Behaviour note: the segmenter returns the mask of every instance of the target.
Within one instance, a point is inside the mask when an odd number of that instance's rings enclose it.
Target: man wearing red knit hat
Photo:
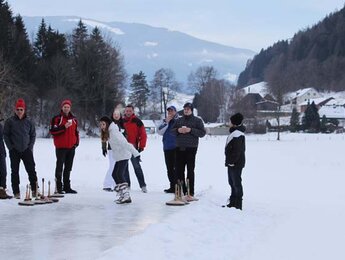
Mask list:
[[[4,140],[9,152],[11,164],[11,181],[13,192],[15,198],[20,199],[20,189],[19,170],[20,160],[22,160],[24,164],[26,170],[28,174],[33,196],[36,197],[36,190],[37,176],[35,168],[35,164],[33,156],[33,148],[35,141],[36,136],[35,129],[35,125],[27,118],[26,111],[26,105],[24,99],[18,99],[15,105],[15,115],[7,119],[4,126]]]
[[[71,108],[72,104],[71,100],[67,99],[62,101],[61,105],[61,109],[60,113],[52,118],[50,128],[50,132],[53,137],[56,150],[56,159],[57,157],[55,173],[56,183],[57,192],[61,194],[64,192],[74,194],[78,192],[71,188],[70,179],[70,173],[72,169],[75,152],[75,148],[79,145],[79,140],[78,123],[77,119],[71,112]]]

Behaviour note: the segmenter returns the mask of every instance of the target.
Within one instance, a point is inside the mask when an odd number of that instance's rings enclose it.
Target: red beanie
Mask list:
[[[21,98],[17,100],[15,106],[16,109],[21,108],[26,109],[26,105],[24,100]]]
[[[63,100],[61,104],[61,108],[66,104],[68,104],[71,108],[72,104],[71,100],[67,99],[65,100]]]

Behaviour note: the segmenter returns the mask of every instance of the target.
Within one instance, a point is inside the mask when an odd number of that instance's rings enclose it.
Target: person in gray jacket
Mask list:
[[[34,124],[29,120],[26,114],[26,105],[24,99],[18,99],[15,105],[15,115],[7,119],[4,126],[4,140],[7,147],[9,151],[10,160],[11,164],[11,181],[13,193],[16,199],[20,199],[20,190],[19,186],[20,182],[19,177],[19,170],[20,160],[22,160],[29,177],[29,179],[33,196],[36,196],[36,188],[37,176],[35,168],[35,164],[33,154],[33,149],[36,137],[35,128]]]
[[[193,111],[193,104],[188,102],[183,106],[184,110],[183,111],[184,115],[176,120],[175,125],[172,130],[176,135],[176,173],[178,181],[182,182],[183,187],[183,191],[186,196],[187,192],[187,188],[185,182],[185,176],[184,171],[187,166],[187,179],[189,180],[190,196],[186,197],[187,201],[191,201],[195,200],[194,195],[194,191],[195,175],[194,171],[195,165],[195,160],[199,142],[199,138],[204,137],[206,133],[202,120],[198,117],[194,116]]]

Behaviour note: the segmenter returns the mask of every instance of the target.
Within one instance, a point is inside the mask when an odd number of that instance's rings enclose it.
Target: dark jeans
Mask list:
[[[178,180],[182,182],[184,195],[185,194],[187,194],[187,190],[185,180],[185,168],[187,165],[187,179],[189,180],[190,194],[192,196],[194,196],[195,172],[194,174],[195,164],[195,160],[197,151],[197,147],[191,147],[189,148],[177,148],[176,151],[176,175]]]
[[[58,190],[62,190],[62,178],[63,176],[63,181],[64,189],[70,189],[70,173],[72,169],[74,156],[75,156],[75,148],[68,149],[62,148],[56,148],[56,159],[57,157],[55,173],[56,182],[56,186]]]
[[[112,176],[114,180],[117,185],[122,183],[126,182],[124,175],[125,175],[126,170],[128,167],[128,160],[121,160],[116,162],[112,173]]]
[[[171,149],[173,150],[165,150],[164,152],[165,162],[167,170],[167,175],[170,183],[170,187],[171,189],[175,189],[175,184],[177,183],[177,179],[175,171],[176,157],[176,149]]]
[[[0,159],[0,187],[3,187],[5,190],[7,186],[6,185],[7,170],[6,165],[6,160],[5,156],[1,156]]]
[[[10,155],[11,167],[11,177],[12,189],[14,194],[19,193],[20,193],[19,184],[20,184],[19,171],[20,160],[22,160],[24,164],[26,171],[27,171],[31,188],[32,191],[36,191],[37,175],[35,169],[35,164],[32,150],[28,149],[22,152],[19,152],[14,149],[13,149],[9,151]]]
[[[140,163],[140,157],[133,157],[132,155],[131,160],[131,162],[133,166],[138,182],[140,187],[146,187],[146,185],[143,172]],[[127,182],[129,187],[130,187],[130,178],[129,173],[128,166],[127,166],[124,177],[126,182]]]
[[[243,194],[242,180],[241,176],[242,172],[242,168],[228,167],[228,180],[229,184],[231,187],[231,193],[230,200],[242,200]]]

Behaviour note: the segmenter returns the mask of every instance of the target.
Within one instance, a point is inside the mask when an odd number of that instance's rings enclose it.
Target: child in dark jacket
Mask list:
[[[245,135],[244,137],[245,128],[242,123],[243,121],[243,114],[237,113],[230,117],[230,128],[229,130],[230,134],[226,140],[225,153],[225,165],[228,169],[228,181],[231,188],[231,195],[227,207],[231,208],[232,207],[242,210],[242,201],[243,193],[242,180],[241,176],[242,174],[242,170],[245,165]]]

